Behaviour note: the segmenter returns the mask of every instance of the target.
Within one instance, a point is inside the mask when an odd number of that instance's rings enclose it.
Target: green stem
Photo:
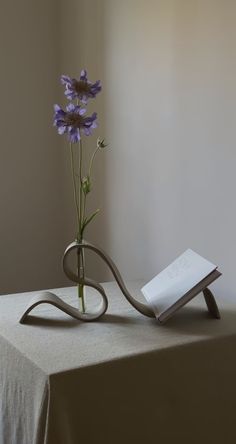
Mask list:
[[[84,314],[86,309],[85,307],[85,303],[84,290],[84,286],[79,284],[78,287],[78,292],[80,304],[80,309]]]
[[[74,159],[72,144],[71,142],[70,144],[71,164],[72,175],[73,185],[74,202],[76,211],[77,219],[77,234],[78,232],[80,223],[79,208],[78,203],[77,190],[75,176]]]
[[[99,149],[99,147],[97,147],[93,153],[93,156],[92,154],[89,166],[88,176],[91,177],[91,173],[94,159]]]
[[[80,226],[79,230],[79,234],[80,238],[79,241],[82,241],[81,235],[81,231],[83,222],[82,218],[83,204],[83,198],[82,179],[82,160],[83,156],[82,149],[82,142],[80,138],[79,145],[79,182],[80,186],[79,190],[80,194],[80,199],[79,214]]]
[[[81,239],[83,236],[83,225],[85,220],[86,204],[86,200],[87,196],[85,193],[83,196],[83,208],[81,216],[81,224],[80,228],[81,232]],[[89,165],[88,174],[89,179],[91,178],[91,174],[92,170],[93,162],[97,152],[99,149],[99,147],[97,147],[93,153],[93,154],[91,157]],[[81,189],[82,187],[82,173],[80,173],[81,181]],[[82,144],[80,147],[81,153],[82,151]]]
[[[79,193],[80,197],[79,202],[79,242],[82,242],[82,238],[83,216],[83,209],[85,204],[85,202],[83,206],[83,200],[82,177],[82,163],[83,155],[82,150],[83,150],[82,146],[82,142],[80,138],[79,145]],[[82,249],[80,249],[78,253],[78,270],[79,276],[80,278],[84,278],[84,266],[85,268],[84,259],[84,253]],[[78,284],[78,295],[80,304],[80,308],[83,313],[85,312],[84,286],[83,284]]]
[[[86,197],[88,196],[84,195],[83,210],[83,218],[82,219],[84,224],[85,217],[86,205]],[[82,236],[83,238],[83,235]]]

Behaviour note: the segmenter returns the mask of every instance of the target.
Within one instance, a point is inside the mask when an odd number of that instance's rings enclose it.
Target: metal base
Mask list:
[[[70,270],[68,262],[70,252],[75,249],[78,250],[86,249],[91,250],[97,254],[103,259],[110,269],[121,291],[129,303],[138,311],[145,316],[152,318],[155,318],[155,314],[149,306],[134,299],[127,289],[119,271],[110,257],[101,249],[87,242],[79,243],[75,241],[69,245],[65,251],[63,258],[63,268],[66,275],[69,279],[77,284],[81,284],[85,286],[92,287],[100,293],[102,301],[96,311],[82,313],[81,311],[71,306],[54,294],[50,292],[42,292],[33,297],[21,318],[20,323],[26,322],[28,314],[37,306],[44,303],[47,303],[55,306],[62,311],[78,320],[87,322],[99,319],[106,311],[108,307],[108,299],[102,286],[95,281],[87,278],[79,278],[74,272]],[[220,315],[216,302],[212,293],[208,288],[202,290],[209,311],[212,316],[219,319]]]
[[[53,293],[48,291],[46,291],[38,294],[32,298],[29,304],[21,318],[19,323],[26,323],[28,314],[37,306],[44,303],[51,304],[70,316],[80,321],[93,321],[99,318],[106,312],[108,305],[108,301],[104,290],[102,296],[102,301],[100,305],[96,311],[88,313],[83,313],[78,310],[65,302],[60,298]]]

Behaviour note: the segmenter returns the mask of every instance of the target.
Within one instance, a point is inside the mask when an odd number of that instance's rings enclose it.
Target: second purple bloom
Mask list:
[[[57,128],[60,135],[67,134],[70,142],[75,143],[79,141],[81,137],[81,131],[84,135],[88,136],[92,134],[92,130],[97,127],[97,113],[94,112],[91,116],[85,116],[86,109],[81,107],[81,106],[70,103],[66,108],[66,112],[58,105],[54,105],[54,112],[55,110],[54,119],[54,124]]]

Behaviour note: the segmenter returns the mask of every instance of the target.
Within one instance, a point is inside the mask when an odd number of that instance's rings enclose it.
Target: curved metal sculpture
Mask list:
[[[88,249],[93,251],[97,254],[103,259],[110,269],[113,275],[123,294],[129,303],[138,311],[142,314],[149,317],[155,317],[154,313],[147,305],[140,302],[134,299],[127,289],[119,271],[114,263],[110,257],[101,249],[92,244],[86,242],[82,243],[73,242],[69,245],[65,251],[63,259],[63,268],[66,275],[69,279],[76,283],[95,288],[101,293],[101,288],[104,293],[103,287],[95,282],[95,281],[85,278],[84,279],[79,277],[69,269],[68,261],[69,253],[73,250],[84,249]]]
[[[155,318],[155,314],[149,306],[136,300],[129,292],[118,269],[112,260],[103,250],[92,244],[86,242],[80,243],[74,241],[65,250],[63,258],[63,270],[68,278],[75,283],[94,288],[101,295],[101,302],[97,309],[93,311],[84,313],[66,303],[56,295],[48,291],[42,292],[34,296],[20,319],[20,323],[25,323],[27,316],[38,304],[48,303],[55,306],[59,309],[77,320],[89,322],[99,319],[106,311],[108,307],[108,300],[105,292],[102,286],[95,281],[86,277],[80,277],[69,268],[69,255],[73,250],[77,250],[78,253],[84,249],[90,250],[94,252],[103,259],[110,269],[121,291],[129,303],[140,313],[150,318]],[[209,311],[214,317],[219,318],[220,316],[216,302],[213,295],[208,288],[203,289],[203,294]]]
[[[99,291],[102,296],[102,300],[99,306],[96,311],[92,311],[89,313],[83,313],[78,310],[65,302],[59,297],[53,293],[48,291],[41,292],[33,297],[30,302],[25,311],[20,319],[20,323],[26,322],[28,314],[38,305],[46,303],[52,305],[56,307],[65,313],[76,319],[80,321],[93,321],[99,318],[106,312],[108,305],[108,301],[105,293],[103,289]]]
[[[25,323],[28,315],[36,306],[45,303],[51,304],[72,317],[78,320],[88,322],[99,319],[106,311],[108,307],[108,299],[102,285],[93,280],[86,277],[82,278],[72,271],[69,266],[69,256],[73,249],[79,251],[83,249],[88,249],[93,251],[103,259],[110,269],[123,294],[131,305],[142,314],[148,317],[154,318],[155,316],[154,312],[147,305],[140,302],[133,298],[125,285],[120,273],[116,266],[109,256],[104,251],[92,244],[86,242],[80,243],[74,241],[65,250],[63,258],[63,270],[68,278],[75,283],[94,288],[100,295],[102,300],[96,310],[84,313],[66,303],[56,295],[49,291],[41,292],[33,297],[22,316],[19,323]]]

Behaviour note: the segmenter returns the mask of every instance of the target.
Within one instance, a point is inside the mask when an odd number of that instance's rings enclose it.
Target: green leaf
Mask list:
[[[97,209],[92,215],[87,218],[85,218],[83,224],[81,232],[82,230],[82,235],[87,225],[95,218],[98,213],[99,213],[100,209]]]
[[[82,179],[82,189],[84,193],[84,195],[87,195],[91,190],[91,183],[90,178],[91,177],[87,176]]]

